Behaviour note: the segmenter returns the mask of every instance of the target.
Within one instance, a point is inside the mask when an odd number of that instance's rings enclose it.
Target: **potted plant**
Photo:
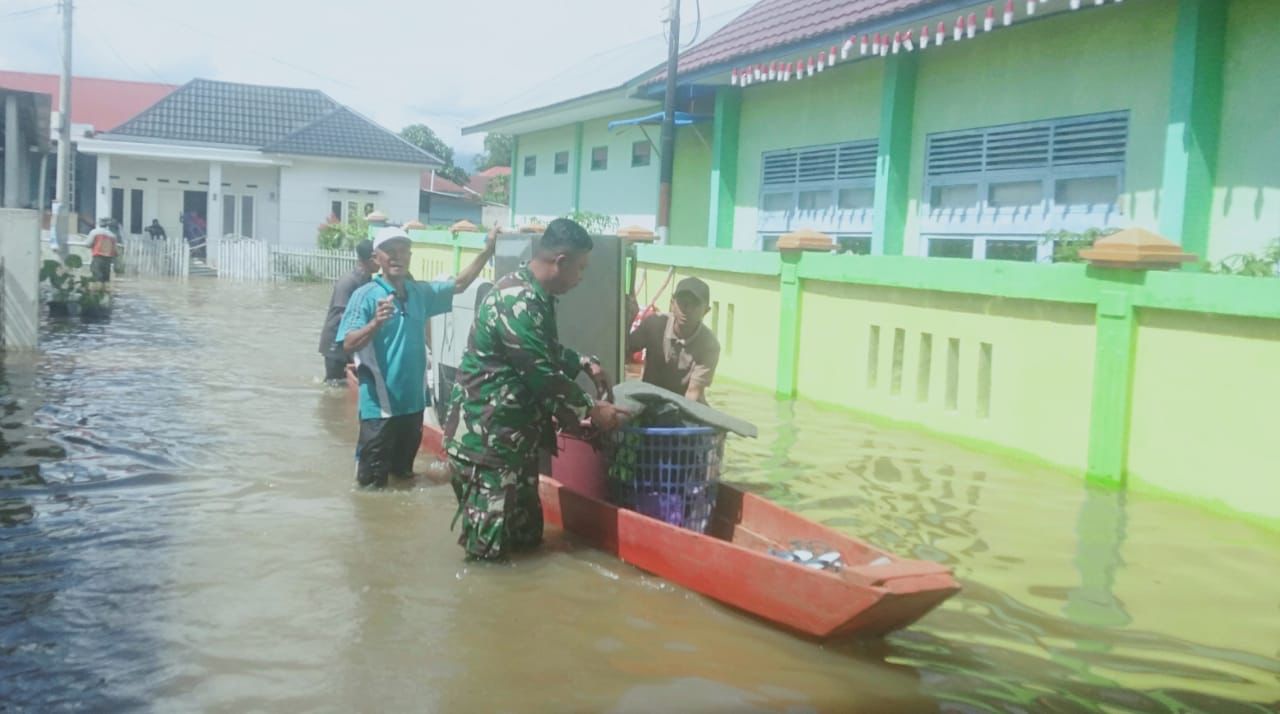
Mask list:
[[[80,316],[83,321],[92,321],[109,319],[111,313],[112,303],[111,294],[106,284],[81,276],[79,295]]]
[[[83,263],[79,256],[71,255],[67,257],[65,266],[56,260],[44,260],[39,277],[42,282],[47,284],[49,297],[47,301],[50,317],[66,317],[71,315],[71,305],[76,303],[79,296],[81,285],[77,275],[71,271],[79,269]]]

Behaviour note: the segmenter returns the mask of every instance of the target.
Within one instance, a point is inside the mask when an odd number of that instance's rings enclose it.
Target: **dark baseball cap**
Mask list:
[[[697,277],[689,277],[680,281],[675,288],[674,295],[678,296],[682,293],[688,293],[699,300],[701,305],[706,306],[710,305],[710,293],[708,285]]]
[[[356,244],[355,249],[356,254],[359,260],[364,261],[371,260],[373,255],[373,245],[371,241],[366,239],[367,240],[362,240]]]

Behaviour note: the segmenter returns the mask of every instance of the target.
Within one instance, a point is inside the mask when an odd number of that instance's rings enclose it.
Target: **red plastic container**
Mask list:
[[[551,476],[568,488],[591,498],[607,500],[605,477],[607,466],[604,453],[596,450],[590,442],[562,433],[558,435],[558,454],[551,459]]]

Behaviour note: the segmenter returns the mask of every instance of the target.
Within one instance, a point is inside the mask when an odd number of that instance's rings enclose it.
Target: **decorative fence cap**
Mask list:
[[[465,219],[456,222],[449,227],[450,232],[456,233],[471,232],[479,232],[480,228],[473,223]]]
[[[374,211],[366,216],[366,221],[371,225],[383,225],[387,223],[388,217],[384,214],[378,211]]]
[[[653,243],[656,239],[656,233],[638,225],[631,225],[619,229],[616,233],[617,236],[629,242],[639,243],[640,242]]]
[[[1182,250],[1180,246],[1158,235],[1140,228],[1131,228],[1098,240],[1092,247],[1081,251],[1080,256],[1091,264],[1100,267],[1144,270],[1173,268],[1185,262],[1195,261],[1197,257]]]
[[[545,232],[545,225],[535,221],[519,227],[519,233],[535,233],[540,234]]]
[[[407,231],[410,230],[422,230],[426,229],[426,225],[417,220],[410,220],[410,221],[402,225],[401,228]]]
[[[834,248],[835,242],[830,236],[810,229],[802,229],[782,235],[777,242],[777,248],[780,252],[795,251],[812,251],[829,252]]]

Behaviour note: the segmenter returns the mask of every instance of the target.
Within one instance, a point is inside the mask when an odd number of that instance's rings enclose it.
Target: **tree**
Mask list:
[[[496,133],[490,133],[485,135],[484,144],[484,152],[476,156],[475,161],[476,170],[480,171],[495,166],[510,166],[513,154],[513,137],[509,135]]]
[[[427,126],[423,124],[414,124],[403,128],[399,135],[410,143],[436,156],[447,166],[453,166],[454,151]]]
[[[465,186],[469,183],[470,179],[466,171],[454,164],[454,150],[442,140],[427,126],[423,124],[414,124],[404,128],[400,133],[401,137],[410,143],[440,158],[445,164],[437,170],[439,175],[457,184]]]

